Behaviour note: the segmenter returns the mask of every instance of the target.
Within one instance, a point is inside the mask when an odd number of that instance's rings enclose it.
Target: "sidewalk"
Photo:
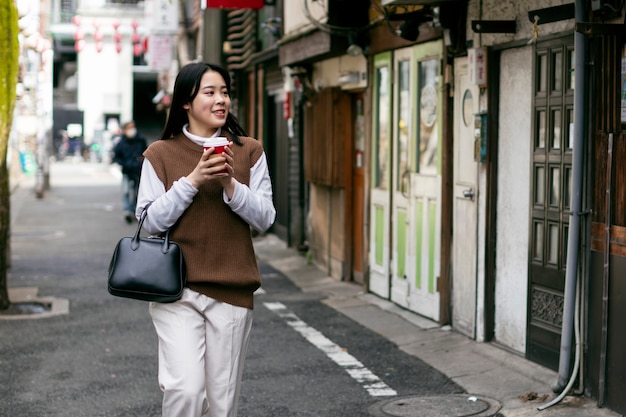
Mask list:
[[[325,303],[353,320],[385,337],[406,352],[419,358],[444,374],[465,389],[468,394],[485,397],[498,401],[502,406],[497,416],[512,417],[589,417],[593,416],[612,417],[620,415],[607,409],[597,407],[596,401],[582,396],[565,396],[563,400],[541,411],[537,409],[553,400],[557,395],[552,392],[551,387],[556,380],[555,372],[490,343],[479,343],[438,324],[403,309],[372,294],[366,293],[361,285],[338,281],[330,277],[316,267],[307,263],[306,258],[273,235],[269,234],[255,238],[255,249],[259,260],[270,265],[284,274],[303,291],[327,294]]]

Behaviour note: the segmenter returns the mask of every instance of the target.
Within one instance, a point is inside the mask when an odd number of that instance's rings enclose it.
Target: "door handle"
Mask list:
[[[471,188],[463,190],[463,197],[468,199],[473,200],[473,199],[475,195],[474,190]]]

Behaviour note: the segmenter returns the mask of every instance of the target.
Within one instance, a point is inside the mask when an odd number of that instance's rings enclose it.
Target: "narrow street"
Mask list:
[[[107,293],[106,272],[113,248],[119,238],[133,233],[137,224],[127,225],[122,218],[119,184],[113,165],[66,161],[52,165],[51,187],[42,199],[37,199],[28,179],[14,192],[12,202],[12,264],[9,274],[9,287],[14,297],[26,297],[23,301],[49,303],[51,307],[48,312],[0,316],[0,416],[159,416],[161,395],[157,382],[156,339],[145,303],[116,298]],[[303,292],[278,271],[262,263],[263,286],[256,299],[255,322],[244,377],[240,408],[241,417],[289,416],[342,417],[367,416],[370,405],[387,398],[408,395],[458,394],[464,390],[424,362],[398,349],[393,343],[322,303],[323,294]]]

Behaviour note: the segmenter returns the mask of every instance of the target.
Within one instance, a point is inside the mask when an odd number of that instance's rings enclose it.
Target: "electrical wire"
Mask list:
[[[308,4],[309,0],[303,0],[304,4],[304,11],[305,17],[319,29],[323,31],[328,33],[335,34],[346,35],[350,33],[359,33],[370,29],[374,27],[386,19],[384,15],[380,16],[375,19],[371,21],[366,25],[361,27],[347,27],[332,25],[320,21],[311,15]],[[371,0],[370,3],[371,4],[375,3],[375,0]]]

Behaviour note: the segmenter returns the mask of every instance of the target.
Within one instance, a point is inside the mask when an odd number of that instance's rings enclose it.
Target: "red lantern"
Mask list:
[[[75,42],[75,50],[76,52],[80,52],[84,49],[85,41],[81,39]]]
[[[120,53],[122,49],[122,45],[118,43],[115,46],[116,52],[119,53]]]
[[[115,31],[117,31],[120,25],[119,21],[115,20],[114,20],[112,24],[113,27]]]
[[[97,41],[95,45],[96,46],[96,50],[99,54],[102,51],[103,47],[103,42],[101,41]]]
[[[135,44],[140,42],[140,35],[138,33],[134,32],[131,35],[131,41],[134,45]]]
[[[113,35],[113,40],[114,38],[115,43],[120,43],[122,38],[121,34],[119,32],[115,32]]]
[[[143,53],[143,49],[140,43],[137,43],[133,45],[133,52],[135,56],[139,56]]]
[[[102,32],[96,31],[93,36],[96,42],[101,41],[103,40],[104,36]]]
[[[81,19],[79,15],[76,15],[72,17],[72,24],[74,24],[76,26],[80,26],[81,22]]]
[[[82,30],[78,29],[77,29],[74,34],[74,38],[76,41],[80,40],[84,38],[84,32]]]

